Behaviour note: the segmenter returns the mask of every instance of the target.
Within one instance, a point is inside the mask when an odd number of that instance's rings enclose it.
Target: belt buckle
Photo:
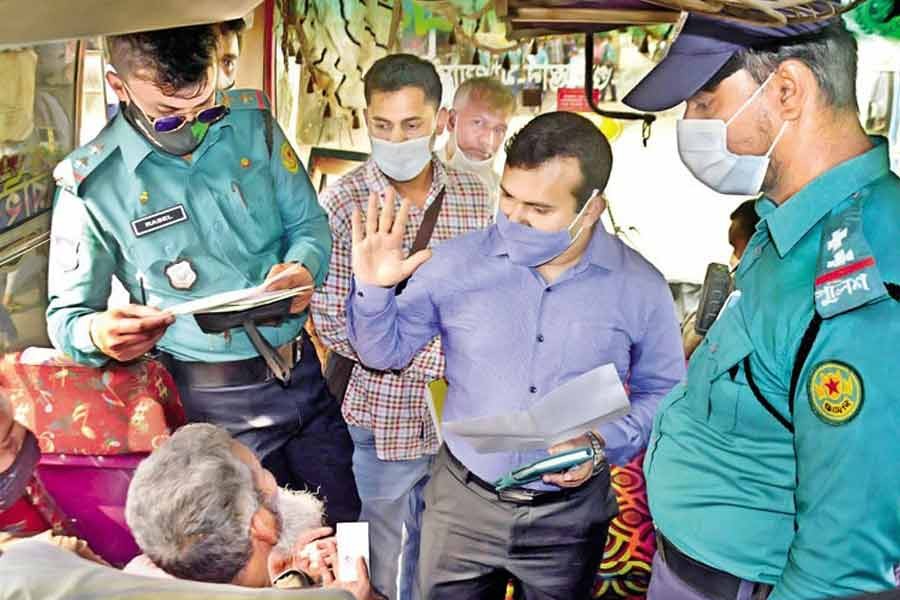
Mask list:
[[[533,504],[536,498],[535,494],[527,490],[514,488],[509,488],[497,492],[499,499],[505,501],[517,504]]]

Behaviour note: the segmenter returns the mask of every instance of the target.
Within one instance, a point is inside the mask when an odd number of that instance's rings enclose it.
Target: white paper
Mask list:
[[[550,392],[525,411],[443,423],[446,430],[462,438],[479,453],[524,451],[545,449],[557,443],[576,437],[627,414],[630,409],[629,401],[614,365],[610,363],[600,366],[569,381]]]
[[[350,523],[336,523],[336,541],[338,557],[338,566],[337,573],[339,581],[350,582],[358,581],[357,567],[358,557],[364,557],[367,567],[370,567],[369,552],[369,531],[367,522],[354,522]]]
[[[295,271],[286,271],[257,286],[249,288],[220,293],[210,296],[185,302],[170,307],[163,310],[176,316],[189,315],[204,312],[230,312],[243,310],[278,301],[311,290],[313,286],[303,286],[282,290],[265,291],[267,287],[288,274],[293,275]]]

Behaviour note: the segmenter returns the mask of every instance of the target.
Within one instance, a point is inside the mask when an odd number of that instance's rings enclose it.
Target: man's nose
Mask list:
[[[481,151],[486,154],[492,156],[494,155],[499,144],[498,136],[495,131],[490,131],[481,135],[479,140]]]
[[[524,225],[530,225],[527,220],[526,216],[527,210],[523,205],[517,204],[512,209],[507,218],[512,222],[518,223]]]

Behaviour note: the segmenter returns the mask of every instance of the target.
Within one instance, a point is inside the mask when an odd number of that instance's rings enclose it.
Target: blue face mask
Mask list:
[[[7,510],[24,495],[26,488],[32,477],[35,468],[40,458],[40,449],[36,438],[32,432],[27,431],[20,449],[10,467],[0,474],[0,511]]]
[[[510,221],[502,210],[498,211],[496,218],[498,232],[505,242],[509,258],[512,263],[522,266],[535,267],[548,263],[566,251],[580,236],[586,227],[582,224],[573,235],[572,230],[579,221],[587,208],[597,195],[598,191],[594,190],[590,197],[568,227],[562,230],[554,232],[541,231],[532,227]]]

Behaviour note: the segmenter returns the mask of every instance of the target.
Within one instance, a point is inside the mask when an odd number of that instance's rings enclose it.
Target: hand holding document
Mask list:
[[[443,423],[445,430],[462,438],[479,453],[542,450],[561,442],[582,435],[604,423],[612,421],[628,413],[631,405],[613,364],[605,364],[573,379],[553,390],[524,411]]]
[[[197,313],[224,312],[236,312],[279,301],[313,289],[313,286],[302,286],[288,289],[267,291],[269,286],[279,280],[294,275],[290,272],[284,271],[254,287],[221,293],[206,297],[185,302],[169,307],[164,311],[176,316],[189,315]]]

